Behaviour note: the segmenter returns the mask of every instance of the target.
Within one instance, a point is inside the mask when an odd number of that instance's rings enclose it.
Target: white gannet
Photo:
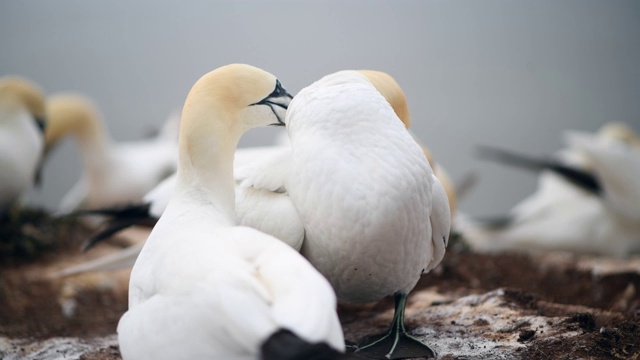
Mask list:
[[[236,200],[236,208],[239,224],[258,229],[283,241],[296,250],[301,248],[304,235],[304,229],[300,221],[295,208],[281,186],[271,187],[266,186],[266,179],[271,178],[282,181],[282,174],[286,174],[286,166],[290,150],[289,146],[265,146],[263,147],[241,148],[236,151],[234,159],[234,168]],[[73,215],[104,215],[110,218],[100,230],[85,242],[83,249],[88,249],[97,243],[133,225],[143,225],[152,227],[164,211],[174,189],[177,177],[175,173],[165,179],[144,196],[141,202],[127,205],[78,211]],[[277,175],[263,177],[259,188],[246,180],[249,176],[253,181],[263,170],[265,174]],[[136,261],[134,257],[129,259],[129,267]],[[136,256],[133,252],[127,250],[127,254]],[[123,264],[124,259],[116,259]],[[100,267],[93,270],[106,270]],[[107,257],[116,260],[114,256]],[[76,273],[73,269],[70,274]]]
[[[39,87],[30,81],[16,76],[0,77],[0,218],[4,215],[10,206],[27,190],[33,185],[36,180],[44,149],[45,106],[43,92]]]
[[[338,351],[344,350],[343,334],[335,310],[336,298],[328,282],[297,252],[277,239],[251,228],[236,225],[233,162],[234,151],[241,135],[250,128],[281,122],[290,97],[273,75],[247,65],[229,65],[217,69],[203,76],[191,89],[184,105],[180,132],[178,176],[171,200],[149,237],[132,270],[129,293],[129,309],[118,323],[118,338],[123,359],[258,359],[260,348],[268,338],[282,330],[288,330],[309,343],[325,342]]]
[[[356,71],[342,71],[327,76],[300,91],[290,104],[285,122],[291,139],[292,157],[286,188],[300,215],[305,228],[305,238],[301,252],[330,282],[341,300],[351,302],[370,302],[393,294],[396,298],[396,311],[390,331],[378,341],[360,347],[358,351],[369,356],[392,359],[436,355],[429,347],[407,334],[404,328],[404,311],[407,296],[422,275],[437,265],[444,255],[450,228],[450,211],[445,191],[433,172],[422,150],[406,129],[388,102],[363,74]]]
[[[623,257],[640,251],[640,150],[640,139],[628,127],[617,124],[604,125],[597,135],[572,131],[566,133],[565,139],[566,147],[555,158],[537,159],[491,148],[486,154],[503,162],[540,171],[537,190],[514,207],[505,218],[498,221],[480,221],[464,218],[460,220],[460,229],[465,239],[473,249],[480,251],[503,251],[507,250],[536,251],[562,250],[577,253],[587,253]]]
[[[278,145],[252,148],[241,148],[236,151],[234,162],[234,177],[236,181],[236,208],[239,224],[256,228],[283,241],[297,250],[301,248],[304,237],[304,228],[293,204],[289,198],[284,185],[290,164],[291,147],[288,135],[278,141]],[[131,225],[146,225],[153,226],[168,204],[176,179],[175,174],[162,182],[146,195],[141,203],[122,207],[92,210],[87,213],[103,214],[111,217],[104,229],[98,232],[85,243],[85,249]],[[407,128],[412,124],[404,92],[394,78],[384,72],[368,70],[360,70],[389,103],[398,117]],[[106,271],[132,266],[143,244],[138,243],[120,252],[72,266],[56,274],[60,276],[67,276],[90,271]],[[455,192],[452,182],[443,167],[433,161],[433,157],[428,149],[418,142],[447,193],[451,211],[455,209]]]
[[[142,197],[163,179],[175,171],[177,159],[177,136],[173,138],[166,133],[171,133],[171,126],[165,126],[165,131],[160,133],[156,138],[122,143],[112,141],[93,103],[85,97],[75,94],[57,94],[47,99],[47,113],[50,120],[46,132],[47,149],[51,148],[68,135],[73,136],[77,142],[84,165],[84,172],[81,178],[63,198],[59,208],[60,213],[66,214],[77,209],[122,205],[141,201]],[[170,118],[169,123],[173,124],[174,120]]]

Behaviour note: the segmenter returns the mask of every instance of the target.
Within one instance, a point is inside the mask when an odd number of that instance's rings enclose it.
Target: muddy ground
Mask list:
[[[519,254],[475,254],[458,244],[450,248],[442,264],[431,273],[424,276],[410,297],[407,312],[407,329],[434,347],[440,359],[640,359],[640,257],[623,260],[557,253],[531,255]],[[65,278],[51,278],[51,274],[69,265],[116,251],[122,244],[104,244],[86,254],[79,253],[79,246],[91,230],[73,220],[53,220],[38,211],[25,214],[15,214],[0,227],[0,359],[64,359],[109,360],[120,359],[115,333],[118,319],[126,309],[126,294],[128,271],[82,275]],[[347,340],[357,343],[369,336],[384,332],[392,316],[392,299],[385,299],[379,303],[359,306],[341,306],[340,314]]]

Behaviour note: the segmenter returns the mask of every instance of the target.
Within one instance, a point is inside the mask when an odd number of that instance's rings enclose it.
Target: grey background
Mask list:
[[[405,90],[414,122],[413,129],[457,181],[469,172],[477,172],[481,182],[461,204],[462,209],[473,214],[494,214],[504,211],[535,188],[535,176],[480,161],[474,158],[474,145],[493,144],[537,154],[547,154],[560,148],[562,129],[578,129],[592,131],[608,121],[624,121],[640,130],[640,1],[342,1],[97,1],[75,0],[38,1],[0,0],[0,74],[18,73],[39,82],[49,94],[61,91],[78,91],[91,96],[99,105],[115,140],[137,139],[165,120],[172,110],[179,109],[190,87],[200,75],[226,63],[245,62],[275,73],[292,94],[324,75],[342,69],[380,69],[393,75]],[[80,160],[72,141],[67,141],[54,153],[44,172],[44,187],[30,196],[31,202],[53,207],[80,174]],[[276,132],[262,129],[250,132],[240,145],[270,144]]]

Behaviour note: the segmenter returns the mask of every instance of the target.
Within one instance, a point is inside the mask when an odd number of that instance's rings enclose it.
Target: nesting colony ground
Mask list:
[[[475,254],[455,244],[449,250],[442,264],[430,274],[424,276],[412,294],[407,311],[407,327],[414,334],[432,345],[441,359],[640,359],[640,257],[624,260],[553,253],[533,255],[511,254],[489,255]],[[11,220],[0,229],[0,359],[62,359],[113,360],[120,359],[115,333],[117,321],[126,308],[127,271],[76,276],[63,279],[51,279],[48,275],[66,266],[118,250],[118,245],[104,244],[84,255],[77,249],[90,230],[74,222],[51,219],[39,212],[12,213]],[[360,342],[367,336],[384,332],[392,316],[392,299],[387,299],[379,303],[360,306],[341,306],[340,311],[346,338],[352,342]]]

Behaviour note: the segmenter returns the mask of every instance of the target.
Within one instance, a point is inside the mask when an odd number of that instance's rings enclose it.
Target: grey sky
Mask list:
[[[561,131],[568,128],[592,131],[607,121],[624,121],[640,129],[640,1],[388,1],[94,1],[76,0],[36,1],[0,0],[0,74],[18,73],[41,83],[48,93],[77,90],[96,100],[115,139],[132,141],[164,121],[172,110],[179,109],[192,83],[203,73],[230,62],[245,62],[275,73],[292,94],[324,75],[338,70],[367,68],[385,71],[395,77],[406,92],[414,123],[413,129],[456,180],[472,170],[480,175],[480,183],[460,207],[473,214],[493,214],[506,210],[535,188],[534,175],[475,160],[473,150],[476,144],[492,144],[536,154],[547,154],[561,147]],[[54,155],[46,169],[43,189],[32,195],[32,201],[54,206],[79,175],[80,166],[73,142],[66,142]],[[251,131],[241,145],[270,144],[274,130]]]

